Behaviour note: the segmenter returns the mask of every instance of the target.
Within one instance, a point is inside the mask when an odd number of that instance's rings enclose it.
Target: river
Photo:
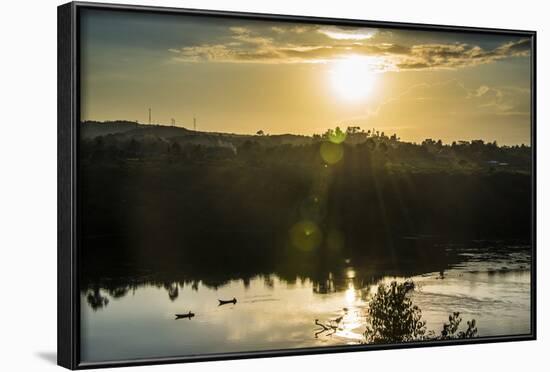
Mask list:
[[[329,273],[325,281],[320,283],[299,275],[295,280],[283,280],[277,274],[261,275],[246,280],[236,279],[218,286],[206,285],[203,281],[158,283],[144,281],[123,295],[118,295],[100,287],[96,289],[103,306],[91,306],[84,290],[81,295],[81,358],[82,362],[109,361],[140,358],[186,356],[201,354],[266,350],[364,343],[365,317],[369,299],[379,284],[411,279],[418,285],[412,295],[413,303],[420,308],[428,329],[437,333],[452,311],[460,311],[464,327],[467,319],[476,319],[479,337],[530,334],[531,297],[530,248],[523,246],[508,246],[504,249],[449,247],[459,258],[443,270],[436,272],[425,272],[412,276],[404,276],[397,272],[379,272],[374,281],[366,280],[360,269],[351,262],[340,272]],[[339,317],[343,317],[336,332],[321,332],[315,321],[325,324]],[[218,299],[231,299],[235,297],[238,303],[219,306]],[[175,319],[175,313],[195,313],[191,319]]]

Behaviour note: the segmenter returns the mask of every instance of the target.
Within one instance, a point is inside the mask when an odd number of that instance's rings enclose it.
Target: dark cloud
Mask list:
[[[438,44],[416,45],[411,48],[409,54],[396,66],[400,69],[448,68],[453,69],[472,66],[489,63],[506,58],[513,57],[528,56],[530,52],[530,43],[528,39],[523,39],[518,41],[505,43],[492,50],[485,50],[477,45],[459,44]]]
[[[524,39],[502,42],[493,48],[489,48],[467,43],[430,43],[407,45],[397,42],[388,42],[388,37],[400,41],[391,33],[384,31],[383,37],[379,37],[376,29],[343,28],[312,25],[296,26],[280,25],[268,27],[257,24],[250,26],[231,26],[223,39],[220,43],[206,43],[185,46],[178,49],[170,49],[175,55],[175,60],[191,62],[204,61],[228,62],[285,63],[311,63],[326,62],[350,55],[357,55],[379,60],[375,65],[384,70],[454,69],[490,63],[506,58],[529,56],[531,47],[530,40]]]

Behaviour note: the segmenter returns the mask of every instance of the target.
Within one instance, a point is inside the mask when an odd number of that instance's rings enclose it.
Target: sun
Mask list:
[[[330,79],[331,85],[336,95],[343,100],[351,102],[359,102],[369,97],[373,90],[373,87],[377,79],[377,73],[373,71],[372,62],[368,57],[354,55],[339,59],[333,62],[330,71]]]

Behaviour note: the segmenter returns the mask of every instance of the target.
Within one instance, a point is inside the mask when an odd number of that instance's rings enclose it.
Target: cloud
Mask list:
[[[261,63],[324,63],[354,55],[373,57],[381,61],[377,67],[379,72],[394,71],[435,69],[455,69],[491,63],[507,58],[529,56],[531,47],[530,39],[508,41],[490,49],[467,43],[433,43],[406,45],[401,42],[388,42],[379,38],[377,30],[365,28],[345,28],[330,26],[305,25],[303,26],[277,26],[257,28],[238,26],[230,27],[227,34],[218,42],[187,46],[169,49],[175,61],[188,62],[215,62],[234,63],[238,62]]]
[[[317,29],[317,31],[327,36],[332,39],[339,40],[364,40],[372,38],[376,34],[377,30],[376,29],[360,28],[353,29],[336,27],[332,26],[328,26]]]
[[[531,43],[529,39],[523,39],[516,42],[509,42],[502,45],[496,49],[497,53],[501,55],[524,56],[529,56],[531,49]]]
[[[518,41],[505,43],[492,50],[485,50],[479,46],[466,44],[433,44],[415,45],[410,48],[410,52],[396,65],[400,69],[453,69],[491,63],[505,58],[529,56],[530,50],[530,42],[527,38]]]
[[[513,115],[530,116],[530,90],[513,87],[496,87],[480,86],[475,92],[475,94],[470,93],[468,98],[473,99],[475,104],[480,110],[492,112],[498,115],[509,116]]]
[[[487,93],[490,89],[488,86],[484,85],[483,85],[476,89],[475,92],[474,96],[476,97],[480,97]]]

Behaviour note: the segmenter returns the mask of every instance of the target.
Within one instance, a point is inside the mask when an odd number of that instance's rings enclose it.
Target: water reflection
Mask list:
[[[87,361],[147,357],[157,357],[239,351],[248,351],[362,343],[364,339],[365,311],[370,297],[379,284],[411,277],[420,289],[413,294],[414,303],[421,308],[429,330],[439,330],[451,312],[460,311],[464,318],[476,318],[480,336],[530,333],[530,292],[529,249],[511,248],[506,252],[491,252],[463,249],[458,254],[459,260],[450,263],[443,268],[435,267],[427,271],[409,269],[401,271],[391,267],[355,266],[352,261],[344,263],[339,271],[328,271],[324,274],[291,277],[277,274],[265,274],[230,280],[220,284],[216,281],[192,279],[170,280],[147,273],[140,277],[103,279],[82,290],[81,300],[82,359]],[[192,311],[194,317],[174,322],[175,314],[187,314]],[[236,301],[219,307],[219,300],[230,300]]]
[[[94,287],[94,288],[88,291],[86,295],[86,299],[88,304],[94,311],[102,308],[108,304],[109,300],[106,296],[102,295],[101,291],[98,287]]]

